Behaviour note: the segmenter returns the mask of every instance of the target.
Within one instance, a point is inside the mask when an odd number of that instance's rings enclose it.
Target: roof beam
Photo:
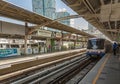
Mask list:
[[[71,7],[81,6],[79,5],[82,3],[78,3],[69,5]]]
[[[105,5],[104,0],[100,0],[101,4],[104,5]]]
[[[108,27],[109,25],[110,31],[112,29],[111,26],[110,22],[108,22]],[[113,33],[111,32],[111,35],[113,39]]]
[[[119,0],[115,0],[115,3],[118,3]]]
[[[118,32],[116,34],[117,37],[119,37],[120,33],[119,28],[118,26]],[[117,29],[118,22],[116,21],[115,21],[115,27],[116,31]]]
[[[111,29],[105,31],[114,32],[119,33],[119,28],[118,30],[114,29],[109,30]]]
[[[1,10],[5,8],[8,4],[4,4],[6,5],[3,5],[0,9]]]

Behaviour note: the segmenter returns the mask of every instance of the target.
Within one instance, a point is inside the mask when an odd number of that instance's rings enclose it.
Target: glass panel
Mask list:
[[[88,49],[104,49],[104,44],[105,40],[103,39],[90,39],[92,40],[88,40],[87,50]]]

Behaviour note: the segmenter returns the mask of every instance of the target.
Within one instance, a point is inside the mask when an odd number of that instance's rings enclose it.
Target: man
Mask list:
[[[113,53],[115,57],[116,55],[117,48],[118,46],[116,42],[115,41],[113,44]]]

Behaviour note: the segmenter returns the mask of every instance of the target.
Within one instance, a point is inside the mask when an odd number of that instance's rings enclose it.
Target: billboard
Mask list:
[[[0,57],[6,57],[13,56],[20,55],[20,53],[18,49],[16,48],[10,49],[12,48],[8,49],[0,49]]]

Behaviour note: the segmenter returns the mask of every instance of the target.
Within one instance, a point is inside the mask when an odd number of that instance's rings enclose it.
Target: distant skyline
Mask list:
[[[6,0],[9,2],[14,4],[27,10],[32,11],[32,0]],[[76,14],[72,9],[67,6],[60,0],[56,0],[56,11],[65,10],[68,12],[72,15],[76,15]],[[78,19],[74,19],[74,27],[78,27],[80,29],[87,29],[88,28],[88,24],[87,21],[83,20],[85,19],[79,18]]]

